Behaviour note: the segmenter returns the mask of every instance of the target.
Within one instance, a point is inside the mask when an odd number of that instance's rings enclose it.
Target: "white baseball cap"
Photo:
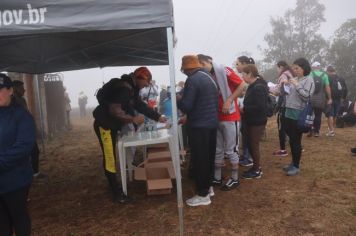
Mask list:
[[[314,67],[320,67],[321,65],[318,61],[314,61],[316,62],[313,62],[311,66]]]

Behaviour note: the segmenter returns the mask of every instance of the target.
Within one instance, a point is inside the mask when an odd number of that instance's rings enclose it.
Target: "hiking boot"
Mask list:
[[[261,178],[262,174],[263,174],[261,168],[258,169],[260,170],[255,170],[254,168],[250,168],[249,170],[243,173],[242,178],[245,179],[256,179]]]
[[[294,166],[293,163],[291,163],[283,167],[283,171],[287,172]]]
[[[356,147],[352,148],[351,149],[351,153],[354,155],[356,155]]]
[[[328,131],[326,134],[327,137],[334,137],[335,136],[335,132],[333,131]]]
[[[122,193],[120,194],[119,194],[115,196],[114,195],[113,201],[119,203],[125,204],[133,202],[133,198],[130,197],[123,193]]]
[[[215,186],[221,186],[222,184],[222,180],[220,180],[222,179],[218,180],[214,178],[212,181],[212,185]]]
[[[294,176],[299,174],[300,173],[300,169],[294,166],[293,166],[287,171],[286,175],[289,176]]]
[[[230,178],[221,188],[222,191],[229,191],[239,186],[240,184],[239,179],[235,180],[232,178]]]
[[[214,190],[212,185],[211,187],[210,185],[209,192],[209,196],[211,197],[215,196]]]
[[[283,157],[288,156],[288,154],[286,150],[278,150],[274,152],[273,153],[274,156]]]
[[[239,165],[244,167],[248,167],[253,165],[253,162],[251,160],[247,159],[243,159],[239,161]]]
[[[209,194],[208,195],[204,197],[197,195],[196,195],[193,197],[187,200],[186,199],[186,204],[190,206],[196,206],[207,205],[211,204],[211,202]]]

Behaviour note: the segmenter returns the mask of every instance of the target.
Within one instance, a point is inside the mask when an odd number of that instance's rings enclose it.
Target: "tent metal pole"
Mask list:
[[[45,147],[44,142],[45,138],[44,123],[44,118],[42,106],[42,100],[40,94],[40,84],[38,74],[34,75],[36,82],[36,94],[37,98],[38,108],[40,119],[41,138],[42,150],[43,155],[45,155]]]
[[[176,103],[175,82],[175,66],[174,62],[173,43],[173,30],[170,26],[167,30],[167,41],[169,62],[170,80],[170,90],[172,102],[172,106],[173,124],[172,128],[173,130],[173,134],[178,134],[178,126],[177,107]],[[183,236],[184,232],[183,215],[183,208],[182,189],[181,174],[180,163],[179,150],[178,139],[177,135],[173,135],[174,147],[173,154],[173,158],[176,177],[177,193],[178,208],[179,216],[179,220],[180,236]]]

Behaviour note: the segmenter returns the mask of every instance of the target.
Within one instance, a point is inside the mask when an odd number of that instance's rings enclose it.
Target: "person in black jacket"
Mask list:
[[[110,80],[103,93],[99,91],[100,95],[99,104],[92,113],[95,119],[94,124],[94,129],[100,143],[103,154],[103,162],[105,174],[108,180],[113,196],[113,201],[123,203],[131,202],[133,200],[125,195],[118,183],[116,176],[116,160],[115,147],[117,140],[117,134],[119,130],[123,135],[128,131],[134,131],[138,126],[144,122],[144,116],[142,115],[136,115],[136,110],[137,111],[156,121],[165,122],[166,118],[147,106],[147,104],[143,102],[139,96],[139,90],[150,85],[152,76],[149,70],[145,67],[141,67],[136,69],[131,75],[125,75],[120,79],[115,78]]]
[[[187,55],[182,58],[182,64],[181,71],[188,76],[185,85],[182,97],[177,94],[178,104],[178,108],[187,115],[187,125],[189,128],[188,135],[191,154],[191,159],[193,171],[192,171],[196,186],[197,195],[191,198],[186,201],[187,205],[191,206],[208,205],[211,203],[210,197],[213,193],[211,189],[214,167],[214,163],[216,147],[216,140],[218,121],[218,91],[217,86],[210,74],[203,70],[197,56],[191,55]]]
[[[6,75],[0,73],[0,235],[7,235],[28,236],[31,234],[31,224],[30,217],[27,210],[27,199],[28,193],[32,180],[33,173],[30,160],[31,151],[35,142],[36,134],[35,123],[30,113],[24,108],[12,100],[13,86],[11,79]]]
[[[255,65],[250,64],[242,67],[242,76],[244,80],[249,86],[246,92],[244,100],[243,112],[247,131],[248,145],[249,151],[251,154],[253,161],[253,166],[247,171],[243,173],[242,178],[248,179],[261,178],[262,172],[260,165],[260,154],[259,143],[267,122],[267,109],[268,89],[267,84],[259,74],[257,69]]]

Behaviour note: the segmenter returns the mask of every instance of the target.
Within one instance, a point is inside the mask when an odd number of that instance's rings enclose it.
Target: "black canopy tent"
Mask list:
[[[170,65],[170,84],[175,85],[173,51],[173,6],[171,0],[104,0],[100,1],[92,0],[40,0],[2,0],[0,4],[0,71],[4,71],[36,74],[110,66],[159,65]],[[172,157],[175,164],[178,206],[180,226],[180,234],[183,235],[183,209],[178,144],[178,139],[174,136],[175,146]],[[177,113],[173,112],[173,133],[177,134]],[[175,101],[175,86],[171,86],[172,99]],[[173,111],[177,110],[175,103],[173,102]]]
[[[168,52],[166,27],[173,27],[173,12],[172,2],[168,0],[107,0],[103,1],[87,0],[64,0],[60,1],[52,0],[35,1],[15,0],[3,0],[0,4],[0,70],[5,71],[25,72],[35,74],[97,67],[139,65],[168,65]]]

